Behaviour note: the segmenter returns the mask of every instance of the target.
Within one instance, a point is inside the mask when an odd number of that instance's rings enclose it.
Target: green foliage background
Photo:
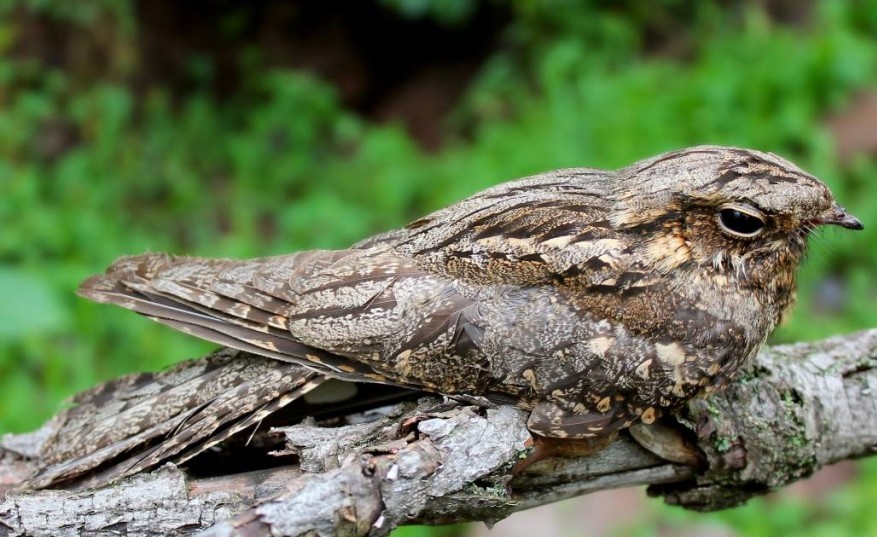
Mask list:
[[[877,86],[877,1],[816,1],[807,27],[785,27],[772,21],[756,3],[742,5],[733,17],[716,2],[663,1],[650,4],[666,13],[684,13],[691,55],[685,58],[647,54],[641,31],[651,15],[639,2],[622,2],[622,8],[606,9],[603,2],[511,2],[513,18],[501,48],[486,63],[447,126],[448,140],[439,152],[423,153],[399,125],[375,126],[342,107],[332,87],[301,72],[266,69],[251,61],[243,89],[220,103],[207,89],[188,94],[180,104],[166,87],[139,96],[124,84],[105,81],[86,85],[51,67],[1,54],[16,40],[18,29],[9,14],[22,6],[87,27],[112,17],[118,30],[116,60],[124,67],[138,25],[129,2],[69,3],[48,1],[2,2],[0,21],[0,432],[31,430],[57,410],[63,397],[128,371],[154,369],[207,352],[211,346],[120,311],[79,300],[72,295],[77,283],[123,254],[153,250],[209,256],[261,256],[309,248],[339,248],[374,232],[391,228],[497,182],[553,168],[579,166],[616,168],[665,150],[703,143],[749,146],[780,153],[824,179],[847,207],[867,224],[864,234],[826,232],[801,274],[800,303],[792,318],[773,336],[776,341],[804,340],[876,326],[877,266],[877,162],[862,155],[842,164],[824,118],[845,108],[856,93]],[[877,521],[869,512],[877,497],[877,463],[868,460],[856,482],[814,506],[792,499],[753,502],[747,507],[713,515],[695,515],[657,506],[621,533],[646,536],[694,522],[726,525],[739,535],[876,535]],[[454,25],[472,13],[474,1],[382,0],[385,7],[412,18],[429,17]],[[45,126],[60,120],[74,125],[82,138],[71,150],[49,158],[40,149]],[[825,305],[819,296],[826,288],[841,296]],[[423,535],[435,530],[409,528],[399,534]],[[193,73],[206,68],[193,60]]]

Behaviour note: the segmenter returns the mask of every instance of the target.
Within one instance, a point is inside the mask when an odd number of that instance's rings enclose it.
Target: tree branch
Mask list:
[[[193,478],[172,464],[103,489],[79,491],[30,491],[13,489],[32,469],[28,446],[40,440],[37,433],[4,439],[5,452],[0,452],[0,490],[11,488],[0,503],[0,535],[186,535],[198,533],[205,536],[384,535],[397,525],[415,523],[438,524],[470,520],[497,521],[516,511],[599,490],[647,484],[650,494],[663,496],[666,502],[697,510],[724,509],[807,476],[823,465],[870,454],[877,445],[877,401],[872,394],[877,385],[877,329],[815,343],[773,347],[763,351],[724,392],[694,402],[679,415],[676,428],[644,428],[635,435],[662,433],[650,446],[677,463],[655,455],[623,432],[603,450],[585,456],[549,457],[513,476],[512,466],[532,449],[524,412],[508,407],[485,409],[466,407],[443,408],[434,396],[401,405],[377,421],[334,428],[319,427],[311,421],[281,429],[289,450],[299,453],[300,468],[285,467],[206,479]]]

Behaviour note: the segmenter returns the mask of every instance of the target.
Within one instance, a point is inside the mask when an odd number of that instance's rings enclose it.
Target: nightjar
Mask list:
[[[282,398],[277,390],[248,399],[247,406],[273,411],[329,378],[391,384],[458,397],[513,403],[531,412],[528,424],[534,434],[551,437],[591,438],[640,422],[647,424],[690,399],[723,386],[757,350],[795,300],[795,272],[806,251],[808,235],[822,224],[862,230],[862,223],[838,205],[824,183],[774,154],[728,147],[702,146],[664,154],[613,172],[583,168],[555,171],[501,184],[395,230],[366,239],[346,250],[302,252],[252,260],[204,259],[153,253],[119,259],[106,272],[83,283],[79,294],[96,301],[116,304],[188,333],[223,345],[306,367],[296,380],[276,378],[290,385]],[[197,433],[199,438],[240,429],[232,415]],[[185,442],[179,440],[161,456],[187,452]]]

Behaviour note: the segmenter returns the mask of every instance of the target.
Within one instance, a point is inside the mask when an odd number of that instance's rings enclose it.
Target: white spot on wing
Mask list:
[[[685,362],[686,356],[681,346],[678,343],[674,342],[666,345],[659,343],[654,344],[658,357],[663,361],[674,366],[680,365]]]
[[[601,358],[604,358],[608,349],[615,343],[615,338],[609,337],[598,337],[590,340],[588,344],[589,350]]]

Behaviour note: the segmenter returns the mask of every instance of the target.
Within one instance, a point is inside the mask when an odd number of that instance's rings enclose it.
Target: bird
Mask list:
[[[530,413],[527,426],[535,436],[564,439],[598,438],[636,424],[651,424],[695,398],[723,388],[755,353],[795,302],[796,272],[806,253],[810,234],[827,224],[861,231],[863,223],[839,205],[825,183],[775,154],[736,147],[697,146],[655,156],[615,171],[586,168],[561,169],[497,185],[397,229],[375,235],[342,250],[314,250],[246,260],[200,258],[151,253],[120,258],[102,274],[86,280],[78,290],[84,298],[120,306],[197,337],[262,357],[256,368],[239,368],[231,378],[248,377],[240,383],[219,381],[223,412],[213,412],[210,401],[199,401],[195,411],[159,412],[160,416],[126,432],[114,418],[110,433],[78,420],[82,442],[68,442],[49,458],[38,483],[51,484],[105,463],[111,456],[84,458],[99,448],[115,456],[134,447],[139,436],[156,429],[163,438],[136,459],[105,475],[109,480],[174,458],[185,459],[333,379],[390,385],[491,404],[513,404]],[[105,390],[80,398],[81,406],[109,396]],[[260,389],[258,379],[274,372]]]

